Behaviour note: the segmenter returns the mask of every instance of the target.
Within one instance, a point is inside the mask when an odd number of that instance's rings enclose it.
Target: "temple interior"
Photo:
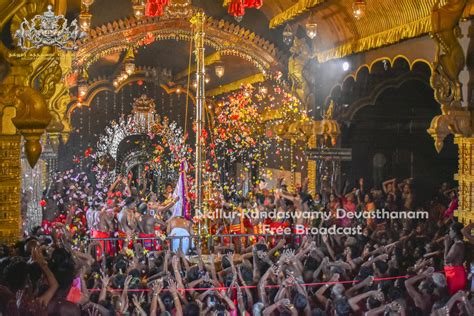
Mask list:
[[[13,306],[0,299],[0,315],[206,315],[474,315],[474,259],[472,253],[474,218],[474,0],[0,0],[0,245],[0,289],[13,298],[28,293]],[[40,302],[42,312],[34,309],[28,298]],[[25,277],[15,283],[10,278],[17,272]]]

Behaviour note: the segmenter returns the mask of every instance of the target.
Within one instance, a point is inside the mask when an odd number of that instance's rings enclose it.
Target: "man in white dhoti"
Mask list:
[[[170,237],[183,237],[181,238],[173,238],[171,244],[171,248],[172,252],[176,253],[180,247],[185,256],[193,245],[191,238],[190,238],[192,230],[192,222],[182,217],[171,217],[167,222],[167,235]]]

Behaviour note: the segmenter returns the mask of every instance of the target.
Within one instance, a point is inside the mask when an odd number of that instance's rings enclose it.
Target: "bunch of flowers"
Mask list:
[[[242,89],[230,95],[224,100],[218,103],[218,107],[216,110],[216,122],[212,134],[214,142],[210,145],[212,150],[218,150],[219,156],[223,156],[229,158],[231,163],[242,158],[248,162],[253,161],[259,158],[260,146],[265,146],[266,142],[262,137],[261,128],[264,122],[259,112],[259,103],[255,102],[254,95],[255,90],[250,84]]]
[[[272,80],[258,86],[246,85],[239,90],[229,95],[217,102],[218,106],[216,110],[217,118],[212,134],[214,143],[210,145],[212,150],[217,150],[221,156],[229,157],[231,162],[244,158],[246,165],[250,166],[258,162],[263,158],[260,154],[261,150],[269,147],[269,138],[274,136],[269,130],[270,125],[296,121],[308,118],[298,98],[289,93],[282,82],[277,77]],[[278,113],[277,118],[270,120],[263,114]]]

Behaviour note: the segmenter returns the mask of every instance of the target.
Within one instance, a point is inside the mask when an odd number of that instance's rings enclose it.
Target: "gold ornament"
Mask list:
[[[25,154],[30,165],[33,169],[41,154],[42,148],[39,140],[45,129],[49,125],[51,118],[47,105],[42,95],[31,87],[15,87],[15,94],[17,102],[16,106],[17,110],[17,116],[11,120],[25,139]]]
[[[431,34],[436,43],[437,48],[434,65],[434,70],[431,79],[431,84],[434,90],[435,99],[440,103],[442,114],[435,117],[432,121],[428,133],[434,138],[436,150],[440,152],[443,146],[443,142],[446,136],[450,134],[468,136],[473,133],[471,118],[471,112],[462,107],[462,86],[459,78],[459,74],[465,66],[465,56],[459,40],[461,33],[459,26],[459,22],[462,16],[467,0],[450,0],[444,7],[435,6],[432,15],[432,30]]]
[[[308,81],[306,78],[307,71],[305,67],[309,61],[312,57],[310,49],[305,39],[301,39],[294,37],[293,45],[290,50],[292,54],[288,61],[288,67],[289,79],[291,83],[292,87],[292,91],[300,100],[303,104],[305,108],[312,103],[311,89]]]

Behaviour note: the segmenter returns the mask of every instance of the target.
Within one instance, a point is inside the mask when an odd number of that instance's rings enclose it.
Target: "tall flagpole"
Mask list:
[[[203,143],[202,134],[204,117],[205,95],[205,82],[204,45],[204,35],[205,37],[204,29],[205,17],[204,13],[200,11],[192,18],[191,22],[194,26],[195,34],[194,39],[196,66],[196,82],[197,86],[196,91],[196,113],[195,118],[196,132],[195,155],[196,153],[195,170],[195,184],[196,192],[195,211],[202,214],[203,200],[203,185],[202,181],[203,165],[202,159]],[[200,235],[201,233],[201,221],[199,221],[198,228]]]

